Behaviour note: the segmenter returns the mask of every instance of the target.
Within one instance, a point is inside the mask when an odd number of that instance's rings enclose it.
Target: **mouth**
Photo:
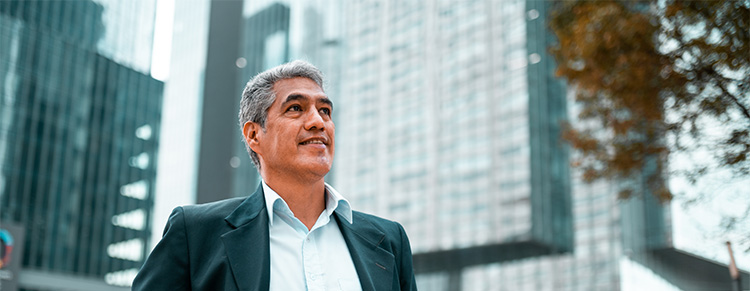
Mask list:
[[[327,140],[326,142],[325,138],[319,137],[315,137],[303,141],[298,144],[303,145],[327,145]]]

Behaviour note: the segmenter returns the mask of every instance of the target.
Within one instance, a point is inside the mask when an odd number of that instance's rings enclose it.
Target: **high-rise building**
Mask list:
[[[616,200],[617,183],[584,184],[579,171],[569,169],[569,155],[560,136],[560,125],[576,107],[567,101],[568,89],[554,75],[555,63],[546,51],[554,40],[546,21],[551,2],[531,0],[439,1],[344,1],[341,94],[337,109],[337,145],[334,186],[350,199],[354,208],[402,222],[412,243],[418,285],[425,290],[626,290],[633,265],[642,266],[669,287],[711,290],[729,276],[723,266],[672,248],[670,209],[642,190],[642,196],[624,202]]]
[[[551,62],[544,55],[548,38],[545,30],[526,24],[542,20],[527,18],[525,1],[432,1],[426,2],[361,1],[346,4],[345,58],[342,76],[342,103],[337,130],[336,185],[342,193],[349,193],[355,207],[398,220],[410,232],[418,270],[448,272],[451,291],[460,285],[460,278],[468,267],[508,260],[570,252],[573,244],[571,207],[567,152],[558,140],[560,122],[566,119],[565,90],[560,81],[552,78]]]
[[[23,246],[23,253],[15,253],[11,259],[21,261],[21,271],[12,278],[21,290],[121,290],[141,265],[147,250],[146,245],[151,233],[149,221],[153,200],[163,84],[149,76],[154,10],[154,1],[121,2],[113,1],[9,1],[0,1],[0,143],[0,229],[4,223],[23,226],[24,240],[14,242]]]
[[[242,0],[222,1],[213,0],[211,4],[211,13],[209,19],[209,32],[204,87],[200,136],[200,147],[197,181],[196,202],[203,203],[222,199],[249,195],[258,185],[259,175],[246,150],[238,124],[237,114],[244,84],[253,76],[267,68],[289,61],[289,7],[283,4],[274,3],[248,14],[243,11],[244,4]]]
[[[240,131],[237,126],[237,113],[240,90],[238,60],[241,41],[242,23],[242,11],[243,3],[239,0],[230,0],[226,1],[212,0],[210,4],[208,20],[208,34],[206,56],[205,60],[195,60],[205,62],[205,73],[203,81],[199,136],[199,146],[196,182],[196,203],[203,203],[243,195],[235,193],[234,184],[232,180],[238,160],[233,159],[236,148],[242,145],[238,144]]]

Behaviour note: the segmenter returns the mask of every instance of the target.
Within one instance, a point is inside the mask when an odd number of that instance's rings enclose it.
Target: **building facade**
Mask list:
[[[0,6],[0,97],[0,223],[21,225],[24,230],[23,253],[14,255],[14,259],[21,260],[21,270],[16,276],[20,290],[120,290],[117,285],[126,286],[145,258],[146,246],[151,234],[149,221],[153,200],[163,84],[149,76],[151,40],[148,36],[153,28],[154,1],[141,1],[131,6],[114,1],[1,1]]]
[[[570,252],[573,247],[573,228],[567,152],[558,139],[561,121],[566,120],[566,93],[562,83],[552,77],[554,65],[545,54],[550,39],[544,25],[544,2],[510,1],[357,1],[345,3],[345,58],[342,76],[342,101],[337,129],[336,186],[344,193],[349,193],[355,207],[400,221],[412,239],[416,267],[430,278],[441,272],[448,282],[436,284],[453,290],[472,280],[462,280],[467,276],[483,276],[479,265]]]
[[[337,107],[337,145],[334,186],[350,199],[354,208],[402,222],[411,240],[418,286],[425,290],[646,290],[648,285],[629,284],[632,266],[638,265],[673,289],[712,290],[723,283],[723,266],[673,248],[669,205],[661,205],[646,191],[627,201],[617,201],[617,183],[583,184],[580,171],[569,167],[569,153],[560,137],[561,123],[578,114],[564,83],[554,76],[556,64],[546,50],[555,42],[546,22],[554,1],[520,0],[432,1],[361,1],[343,3],[341,94]]]

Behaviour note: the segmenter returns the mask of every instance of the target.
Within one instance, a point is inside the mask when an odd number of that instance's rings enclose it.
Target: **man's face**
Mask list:
[[[262,171],[269,174],[278,173],[284,175],[293,174],[299,176],[322,177],[329,172],[333,162],[335,128],[332,118],[332,104],[323,91],[315,82],[307,78],[299,77],[277,81],[272,88],[276,94],[276,99],[269,109],[265,130],[255,130],[256,140],[248,139],[247,125],[243,131],[251,147],[260,157]]]

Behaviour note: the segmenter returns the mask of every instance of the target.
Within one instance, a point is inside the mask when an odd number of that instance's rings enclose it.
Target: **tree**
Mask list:
[[[575,98],[581,109],[578,118],[584,126],[568,126],[562,137],[582,156],[572,164],[583,169],[584,179],[589,182],[601,179],[625,181],[620,197],[625,198],[637,193],[635,185],[639,183],[662,201],[670,201],[674,196],[664,182],[664,175],[682,175],[693,184],[706,174],[718,169],[728,170],[735,177],[750,177],[750,1],[707,1],[655,0],[651,1],[575,1],[557,2],[550,19],[550,26],[560,42],[550,49],[558,64],[556,74],[568,80],[575,90]],[[698,152],[710,153],[711,163],[697,164],[679,171],[668,168],[668,159],[678,154],[692,154]],[[750,205],[743,217],[750,215]]]

